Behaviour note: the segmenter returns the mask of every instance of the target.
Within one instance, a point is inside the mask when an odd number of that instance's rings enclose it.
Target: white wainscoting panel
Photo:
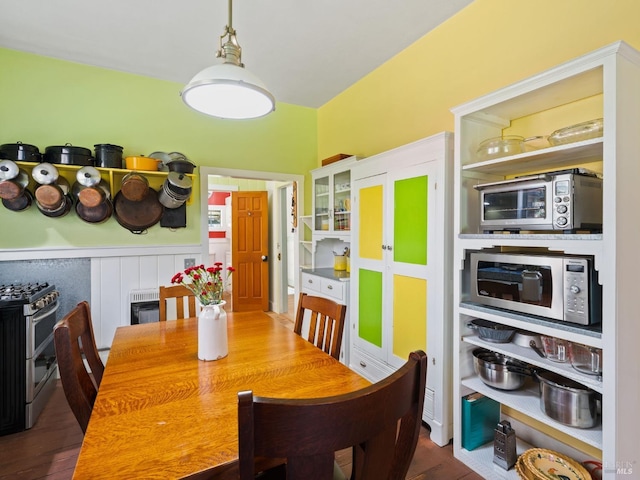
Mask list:
[[[133,290],[157,288],[161,285],[170,285],[170,281],[174,274],[184,269],[185,259],[194,259],[196,264],[201,264],[200,254],[189,254],[161,255],[145,255],[95,258],[91,258],[91,304],[95,335],[98,348],[110,348],[117,327],[130,324],[130,313],[129,294]]]

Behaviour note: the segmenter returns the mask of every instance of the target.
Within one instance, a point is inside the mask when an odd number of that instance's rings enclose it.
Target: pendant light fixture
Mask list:
[[[223,63],[207,67],[192,78],[182,91],[181,96],[186,105],[198,111],[211,116],[230,119],[246,119],[260,117],[266,115],[275,109],[275,98],[267,89],[260,79],[245,69],[241,59],[241,48],[237,42],[236,33],[232,26],[232,0],[228,0],[228,24],[220,38],[220,47],[215,56],[225,59]]]

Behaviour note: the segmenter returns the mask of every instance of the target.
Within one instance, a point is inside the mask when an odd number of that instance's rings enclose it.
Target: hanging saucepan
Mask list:
[[[59,185],[54,183],[54,184],[41,185],[36,188],[35,192],[35,196],[38,206],[41,210],[44,209],[48,211],[56,211],[67,203],[72,203],[67,201],[67,197],[65,192]]]
[[[96,144],[94,147],[95,156],[94,165],[101,168],[122,168],[123,164],[123,147],[118,145],[106,144]]]
[[[135,172],[131,172],[124,176],[121,183],[121,191],[123,196],[128,200],[136,202],[136,201],[140,201],[145,198],[149,190],[148,180],[141,174]]]
[[[133,233],[138,234],[144,233],[148,229],[160,221],[163,212],[163,208],[159,201],[157,192],[150,187],[146,196],[141,201],[132,201],[126,198],[121,191],[116,194],[113,203],[114,215],[119,224]]]
[[[90,166],[94,164],[90,149],[82,147],[74,146],[68,143],[63,146],[49,146],[45,148],[44,161],[50,163],[71,165]]]
[[[73,197],[78,199],[84,206],[94,208],[99,206],[108,196],[108,189],[102,180],[99,172],[95,167],[85,166],[78,170],[76,174],[76,181],[73,186],[72,191]]]
[[[96,224],[106,221],[112,214],[113,210],[113,206],[109,198],[104,198],[102,202],[94,206],[87,206],[80,202],[76,203],[76,212],[79,218],[88,223]],[[86,187],[89,188],[96,188],[94,187]]]
[[[73,184],[72,193],[72,197],[78,200],[79,203],[86,207],[97,207],[106,200],[110,200],[111,195],[107,183],[101,180],[96,186],[84,186],[77,182]]]
[[[66,215],[70,210],[72,206],[71,198],[65,195],[63,196],[59,206],[56,208],[49,208],[41,204],[37,199],[37,189],[36,192],[36,204],[40,212],[44,215],[50,217],[61,217]]]
[[[8,199],[2,198],[2,205],[9,210],[19,212],[28,209],[32,204],[33,200],[33,196],[31,192],[26,188],[22,191],[22,194],[15,198],[10,200]]]
[[[178,208],[189,198],[192,188],[192,180],[183,173],[170,172],[162,186],[158,198],[161,204],[169,209]]]
[[[53,165],[49,163],[41,163],[32,169],[32,176],[39,185],[35,189],[35,196],[38,207],[42,212],[49,216],[60,216],[57,214],[64,214],[65,208],[67,203],[71,204],[71,199],[66,197],[69,193],[69,183],[64,177],[60,177],[57,168]]]
[[[33,162],[41,162],[41,154],[37,146],[22,143],[21,141],[13,144],[6,144],[0,145],[0,158],[16,161]]]
[[[18,174],[8,179],[0,180],[0,198],[7,200],[13,200],[23,195],[23,194],[29,183],[29,178],[27,172],[21,169],[18,169]]]

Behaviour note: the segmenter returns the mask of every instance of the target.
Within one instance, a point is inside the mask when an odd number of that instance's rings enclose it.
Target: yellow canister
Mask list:
[[[339,271],[345,271],[347,268],[347,257],[343,255],[334,255],[334,270]]]

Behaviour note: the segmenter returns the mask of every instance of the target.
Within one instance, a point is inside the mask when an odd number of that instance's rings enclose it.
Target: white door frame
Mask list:
[[[297,182],[297,205],[298,217],[304,210],[304,176],[300,175],[274,172],[268,172],[248,170],[243,170],[200,166],[199,171],[200,176],[201,218],[201,236],[202,258],[207,258],[209,246],[208,233],[208,210],[203,207],[208,205],[208,179],[209,175],[247,179],[283,182]],[[277,260],[277,248],[276,243],[282,244],[283,238],[271,244],[269,248],[269,256],[272,260],[272,274],[270,280],[273,295],[270,295],[270,309],[276,313],[282,313],[286,308],[282,304],[282,270],[283,266],[281,262]],[[272,196],[273,206],[270,210],[271,221],[272,225],[280,226],[280,198],[276,191]],[[299,246],[300,224],[298,224],[294,238],[294,270],[299,272]],[[294,275],[294,288],[297,295],[299,291],[299,275]]]

